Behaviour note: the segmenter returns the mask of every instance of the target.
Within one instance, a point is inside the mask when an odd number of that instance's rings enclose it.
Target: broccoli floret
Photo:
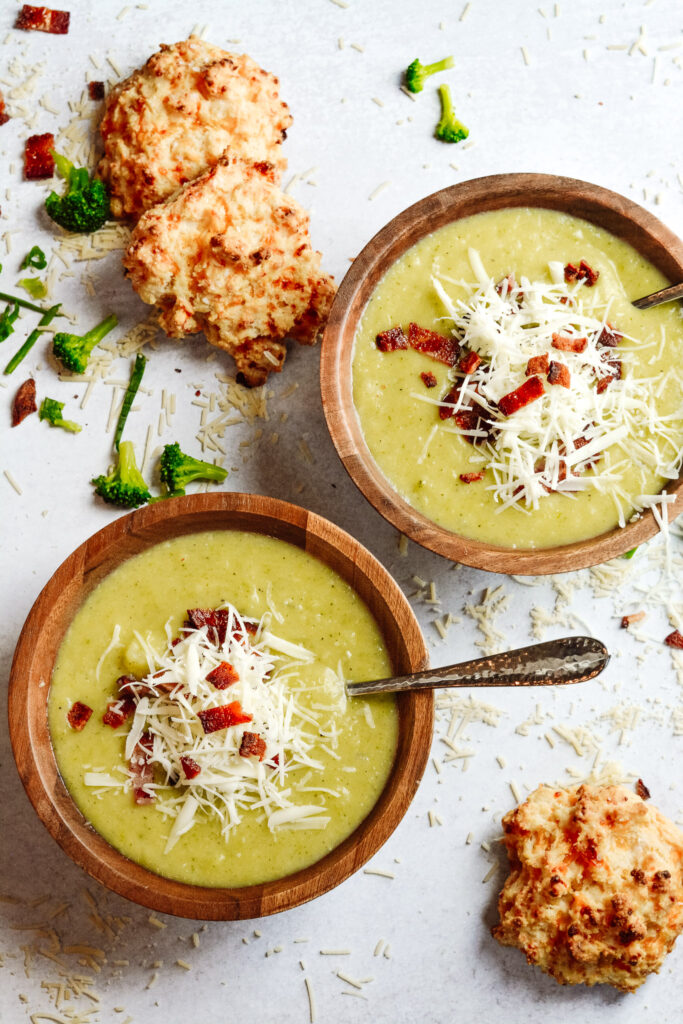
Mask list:
[[[166,485],[170,496],[180,495],[184,494],[187,484],[196,479],[203,479],[221,482],[227,477],[227,471],[223,468],[204,461],[199,460],[183,453],[178,442],[170,445],[166,445],[160,459],[160,474],[162,482]]]
[[[82,336],[64,332],[57,332],[53,339],[53,346],[52,350],[55,357],[60,360],[65,367],[75,373],[81,374],[85,372],[92,350],[118,323],[117,316],[111,313],[106,319]]]
[[[82,427],[77,423],[73,421],[64,419],[62,414],[65,403],[46,397],[41,404],[39,412],[39,420],[45,420],[53,427],[59,427],[69,432],[76,433],[81,431]]]
[[[63,228],[76,233],[90,233],[99,229],[110,218],[110,204],[109,195],[106,185],[98,179],[91,179],[88,170],[84,168],[76,168],[67,158],[53,152],[56,166],[60,174],[66,179],[68,187],[66,192],[62,197],[53,192],[46,198],[45,205],[48,215]]]
[[[410,92],[415,93],[422,91],[426,79],[437,72],[449,69],[454,66],[454,60],[451,55],[438,62],[428,65],[424,65],[416,58],[407,68],[405,72],[405,83],[406,87]]]
[[[469,131],[455,116],[449,86],[443,83],[439,88],[442,110],[442,116],[435,129],[435,137],[443,142],[456,143],[468,137]]]
[[[131,441],[123,441],[120,445],[118,456],[118,462],[113,471],[106,476],[102,475],[92,480],[97,494],[106,502],[128,508],[133,508],[149,502],[151,498],[150,492],[136,464],[134,447]]]

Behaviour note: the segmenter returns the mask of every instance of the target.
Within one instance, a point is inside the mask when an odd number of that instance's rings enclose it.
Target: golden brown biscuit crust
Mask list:
[[[233,55],[192,35],[188,40],[161,47],[144,66],[114,88],[107,98],[101,129],[105,151],[97,172],[110,185],[112,214],[117,217],[135,219],[154,204],[167,198],[180,186],[212,167],[228,146],[234,155],[271,163],[280,175],[286,164],[279,147],[292,120],[287,106],[279,97],[278,78],[265,71],[247,55]]]
[[[536,964],[562,984],[610,984],[623,991],[634,991],[650,973],[658,971],[683,927],[683,834],[655,808],[622,786],[579,786],[565,790],[542,786],[502,820],[511,869],[499,899],[500,923],[492,933],[504,945],[516,946],[524,952],[529,963]]]
[[[179,338],[203,330],[211,343],[230,352],[237,365],[239,381],[252,387],[263,383],[269,373],[281,370],[286,354],[285,337],[291,337],[304,344],[314,344],[327,317],[335,291],[332,279],[320,270],[320,254],[311,249],[306,211],[274,184],[274,169],[267,163],[254,164],[226,155],[210,171],[181,189],[174,197],[146,212],[133,231],[124,263],[132,284],[143,300],[160,308],[160,323],[169,336]]]

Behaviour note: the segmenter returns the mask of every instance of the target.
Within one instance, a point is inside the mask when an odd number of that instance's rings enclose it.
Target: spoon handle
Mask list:
[[[347,696],[413,691],[426,689],[479,686],[531,686],[575,683],[589,680],[601,672],[609,661],[609,653],[601,642],[591,637],[577,636],[562,638],[442,668],[429,669],[408,675],[371,681],[346,683]]]
[[[673,285],[649,295],[644,296],[633,301],[632,305],[639,309],[647,309],[660,304],[678,299],[683,299],[683,283]]]

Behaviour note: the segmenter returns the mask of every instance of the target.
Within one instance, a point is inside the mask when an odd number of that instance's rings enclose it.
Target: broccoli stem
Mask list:
[[[453,68],[454,64],[454,59],[451,55],[439,61],[423,66],[423,73],[425,77],[431,76],[433,74],[443,70],[447,70]]]
[[[441,123],[448,122],[454,119],[455,115],[450,89],[450,88],[446,83],[440,85],[438,90],[440,95],[441,105]]]
[[[4,292],[0,292],[0,299],[11,303],[15,303],[24,308],[43,314],[51,311],[54,307],[47,308],[35,304],[23,299]]]
[[[128,386],[124,397],[115,432],[114,443],[116,449],[119,450],[119,446],[124,427],[135,397],[139,388],[147,361],[146,357],[142,354],[138,352]]]
[[[33,330],[21,347],[10,360],[3,371],[6,375],[11,374],[23,360],[38,340],[42,332],[41,328],[47,327],[56,316],[58,316],[61,304],[57,304],[44,312],[39,322],[38,327]]]

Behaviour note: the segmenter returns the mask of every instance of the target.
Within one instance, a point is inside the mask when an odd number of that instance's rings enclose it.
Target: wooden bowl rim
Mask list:
[[[374,508],[397,529],[422,546],[452,560],[493,572],[538,575],[578,570],[618,557],[654,536],[660,529],[651,510],[645,511],[636,521],[586,540],[540,549],[510,548],[464,537],[436,523],[410,505],[394,488],[377,465],[365,442],[353,401],[351,361],[355,331],[366,304],[377,283],[390,266],[417,241],[446,224],[486,210],[523,206],[556,209],[570,214],[577,201],[588,206],[573,215],[591,221],[622,238],[627,225],[634,229],[640,245],[631,236],[627,240],[639,252],[646,240],[657,249],[658,259],[646,256],[673,281],[683,280],[683,242],[651,213],[620,194],[597,185],[572,178],[526,171],[476,178],[450,186],[420,200],[397,215],[370,239],[351,265],[339,287],[323,336],[320,368],[322,403],[330,435],[347,473]],[[668,506],[669,523],[683,510],[683,474],[662,489],[676,497]]]
[[[192,919],[230,920],[254,918],[290,909],[330,890],[355,872],[384,844],[404,816],[421,780],[429,756],[433,724],[433,694],[404,694],[399,699],[399,738],[393,767],[377,803],[352,834],[315,864],[282,879],[246,887],[212,888],[167,879],[139,865],[114,848],[88,824],[61,780],[49,735],[47,705],[49,691],[36,664],[40,645],[36,639],[48,623],[57,622],[54,654],[48,655],[50,668],[76,610],[101,579],[128,558],[168,538],[213,529],[235,529],[280,537],[330,564],[324,554],[341,556],[331,567],[364,599],[386,639],[389,621],[402,647],[396,651],[396,672],[417,671],[429,661],[421,629],[401,589],[381,563],[352,536],[325,518],[282,500],[237,491],[181,497],[150,505],[115,520],[83,542],[57,569],[38,596],[20,633],[10,674],[8,708],[10,737],[17,768],[31,803],[49,832],[74,862],[109,889],[150,909]],[[69,607],[59,609],[66,579],[73,583]],[[126,539],[134,538],[137,549],[117,558]]]

